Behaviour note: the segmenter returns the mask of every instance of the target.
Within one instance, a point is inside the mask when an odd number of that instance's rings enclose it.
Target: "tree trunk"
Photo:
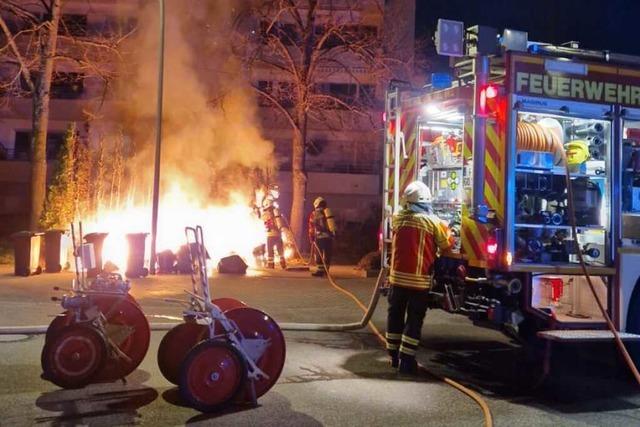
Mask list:
[[[293,235],[300,248],[303,241],[305,200],[307,179],[305,168],[305,158],[306,116],[302,121],[302,127],[293,129],[292,152],[292,191],[291,220],[290,224]]]
[[[293,131],[292,152],[292,196],[291,219],[291,230],[300,248],[303,241],[304,221],[304,213],[307,178],[305,167],[305,159],[308,117],[307,112],[310,82],[310,77],[309,73],[314,44],[315,17],[318,0],[309,0],[303,39],[303,54],[299,80],[297,84],[297,97],[298,103],[295,113],[296,126]]]
[[[33,103],[33,111],[31,155],[31,209],[29,226],[32,231],[38,229],[43,209],[46,193],[46,175],[47,171],[46,144],[49,115],[50,90],[54,66],[54,58],[56,51],[58,29],[61,12],[62,0],[51,0],[51,16],[50,20],[43,30],[43,34],[40,40],[39,52],[40,56],[39,74],[35,83],[35,91],[32,95]]]

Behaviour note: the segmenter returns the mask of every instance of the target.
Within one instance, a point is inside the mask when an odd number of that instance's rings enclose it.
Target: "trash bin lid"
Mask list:
[[[9,237],[12,239],[18,239],[23,238],[37,236],[41,236],[45,234],[41,232],[30,231],[24,230],[26,231],[21,231],[14,233]]]
[[[106,236],[110,233],[106,232],[93,232],[91,233],[85,234],[84,236],[85,240],[86,238],[101,237]]]
[[[65,229],[49,229],[44,232],[45,236],[47,234],[63,234],[67,232],[67,230]]]

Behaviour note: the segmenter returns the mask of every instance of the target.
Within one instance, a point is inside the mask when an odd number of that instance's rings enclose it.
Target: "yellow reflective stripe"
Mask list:
[[[410,280],[423,281],[428,279],[430,275],[421,275],[409,273],[405,273],[397,270],[391,271],[391,275]]]
[[[399,345],[396,343],[387,343],[387,347],[386,345],[387,350],[397,350],[399,349]]]
[[[420,342],[419,340],[415,339],[405,335],[402,335],[402,342],[410,344],[416,346],[418,346]]]
[[[416,228],[427,231],[431,231],[430,224],[427,223],[418,219],[412,218],[396,218],[393,222],[393,228],[412,226],[410,227]]]
[[[410,282],[399,280],[390,280],[392,285],[397,286],[409,288],[422,290],[430,288],[430,283],[424,283],[418,284]]]
[[[386,332],[385,336],[386,336],[387,339],[393,339],[400,340],[402,336],[402,334],[398,333],[394,333]]]
[[[426,285],[430,281],[426,279],[422,280],[416,279],[412,279],[400,277],[391,274],[390,278],[392,281],[392,283],[408,283],[414,285],[419,285],[424,284],[426,287]]]
[[[409,348],[405,346],[401,345],[399,351],[400,349],[400,352],[405,354],[414,356],[416,354],[416,350],[414,349]]]
[[[423,266],[424,262],[424,248],[426,241],[425,231],[421,230],[419,237],[418,257],[417,259],[416,268],[415,272],[416,276],[419,276]]]

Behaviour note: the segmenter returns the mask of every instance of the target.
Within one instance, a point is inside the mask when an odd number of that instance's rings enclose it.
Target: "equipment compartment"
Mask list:
[[[515,263],[535,263],[539,264],[578,263],[577,252],[581,251],[588,263],[594,265],[604,265],[610,262],[607,256],[610,223],[608,212],[610,205],[609,151],[611,136],[611,123],[604,120],[575,118],[541,113],[519,112],[517,117],[516,132],[515,182],[513,242]],[[577,236],[572,235],[568,208],[566,170],[559,146],[565,151],[570,171],[577,225]]]
[[[560,322],[600,322],[604,321],[585,277],[570,275],[540,275],[532,277],[531,290],[531,307],[551,314]],[[600,301],[607,302],[607,292],[606,277],[590,276]]]

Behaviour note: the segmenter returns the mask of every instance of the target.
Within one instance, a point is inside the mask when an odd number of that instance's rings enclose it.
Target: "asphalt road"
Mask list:
[[[258,408],[240,407],[217,415],[203,415],[181,403],[175,388],[162,377],[155,361],[158,344],[164,332],[154,332],[148,354],[141,366],[122,383],[92,385],[81,390],[62,390],[40,378],[40,353],[43,343],[42,336],[0,336],[0,425],[183,425],[325,425],[329,426],[412,425],[482,425],[482,413],[471,399],[432,377],[421,377],[414,381],[399,377],[387,366],[384,352],[372,334],[365,330],[348,333],[305,332],[286,331],[287,357],[284,371],[275,387],[260,399]],[[621,426],[640,425],[640,389],[631,383],[612,346],[556,348],[552,377],[540,388],[532,389],[529,380],[535,372],[535,366],[526,363],[525,351],[498,332],[473,327],[467,319],[434,310],[427,314],[419,360],[432,371],[455,379],[482,394],[488,403],[498,426],[580,426],[584,425]],[[215,295],[240,298],[250,305],[264,310],[281,322],[347,323],[358,320],[361,314],[352,302],[330,287],[325,280],[313,278],[304,273],[277,272],[270,275],[258,274],[246,277],[220,276],[212,281]],[[25,278],[12,277],[7,269],[0,268],[0,326],[46,325],[60,308],[48,298],[54,294],[51,287],[67,285],[72,277],[69,273]],[[180,307],[164,302],[163,298],[181,296],[190,285],[187,276],[160,276],[134,281],[132,290],[152,322],[170,321],[180,316]],[[348,268],[336,269],[338,282],[354,292],[362,301],[367,301],[375,280],[359,278]],[[383,329],[386,304],[382,301],[373,321]]]

